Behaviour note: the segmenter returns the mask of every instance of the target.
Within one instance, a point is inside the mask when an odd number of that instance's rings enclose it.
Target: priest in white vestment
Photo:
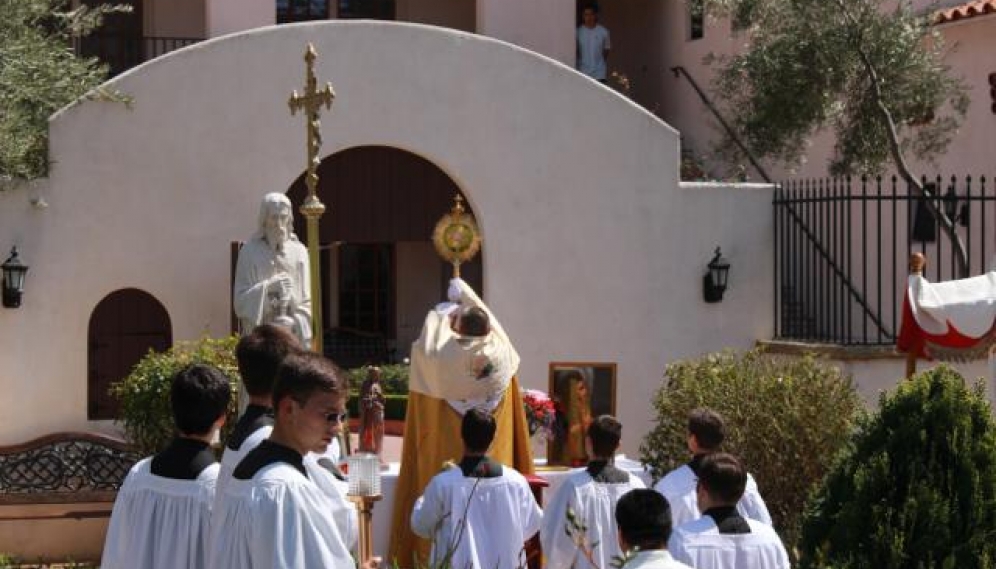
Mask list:
[[[747,472],[738,458],[725,453],[713,453],[703,459],[698,472],[698,504],[702,514],[701,518],[686,522],[673,531],[667,547],[675,558],[698,569],[786,569],[790,567],[787,553],[779,536],[771,526],[742,516],[736,508],[746,486]]]
[[[183,369],[171,381],[171,403],[175,425],[179,434],[164,451],[139,462],[131,469],[117,495],[108,527],[101,564],[104,569],[206,569],[209,531],[219,466],[209,444],[223,423],[231,394],[228,378],[215,368],[203,365],[194,365]]]
[[[407,568],[426,561],[430,549],[427,541],[416,537],[409,523],[413,505],[445,462],[459,460],[464,450],[455,434],[461,429],[462,415],[469,409],[479,407],[492,411],[498,428],[489,452],[491,457],[525,475],[533,474],[533,464],[527,423],[516,376],[520,359],[503,327],[469,285],[460,279],[452,279],[448,297],[452,302],[437,306],[427,314],[420,337],[412,346],[410,388],[405,425],[400,473],[396,487],[389,558],[398,562],[400,567]]]
[[[599,568],[611,567],[612,560],[623,553],[617,539],[618,529],[615,519],[616,504],[621,497],[633,489],[642,489],[646,486],[639,478],[614,466],[611,461],[620,445],[622,426],[614,417],[603,415],[591,421],[586,436],[588,455],[592,457],[586,469],[573,471],[544,507],[544,517],[540,538],[547,569],[591,569],[592,563]],[[576,523],[583,527],[584,542],[590,551],[590,559],[577,545],[578,536],[569,535],[565,530],[568,526],[567,510],[572,512]]]
[[[342,534],[340,521],[351,516],[352,508],[343,495],[330,486],[330,475],[304,456],[310,452],[324,450],[337,435],[346,416],[345,405],[346,384],[340,370],[322,356],[308,352],[289,355],[281,366],[273,393],[275,415],[271,435],[246,455],[234,470],[232,480],[225,486],[212,522],[212,541],[209,559],[212,569],[268,569],[278,567],[353,567],[349,546],[352,536]],[[375,558],[363,566],[369,569],[377,567],[380,560]]]
[[[489,458],[486,453],[494,437],[496,424],[489,410],[474,408],[466,412],[461,423],[461,435],[465,448],[464,456],[457,467],[450,468],[432,478],[423,495],[417,501],[411,514],[411,528],[417,535],[433,541],[430,557],[432,565],[469,569],[517,569],[525,565],[524,543],[540,529],[542,513],[524,477],[513,469]]]
[[[688,447],[693,457],[690,462],[670,472],[656,484],[654,489],[661,493],[669,501],[674,528],[688,521],[697,519],[701,516],[696,494],[697,471],[702,460],[711,453],[718,451],[725,437],[725,422],[719,414],[710,409],[700,408],[690,412],[688,420]],[[772,519],[753,477],[748,472],[745,489],[737,507],[740,515],[772,526]]]
[[[290,328],[300,340],[302,346],[310,346],[312,335],[311,322],[310,275],[308,251],[293,232],[293,216],[291,203],[284,194],[274,192],[265,195],[261,204],[257,231],[242,247],[238,256],[233,292],[233,309],[239,319],[241,332],[246,334],[260,324],[272,323]]]
[[[620,497],[615,507],[614,517],[618,528],[618,547],[628,555],[624,569],[693,569],[687,565],[676,560],[668,550],[667,545],[672,529],[668,503],[660,494],[652,490],[637,488]]]

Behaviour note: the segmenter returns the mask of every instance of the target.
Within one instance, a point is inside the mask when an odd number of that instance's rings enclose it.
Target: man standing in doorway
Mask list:
[[[607,76],[607,66],[606,62],[611,48],[609,31],[598,22],[598,4],[587,4],[582,10],[582,23],[577,30],[577,67],[579,71],[605,84]]]

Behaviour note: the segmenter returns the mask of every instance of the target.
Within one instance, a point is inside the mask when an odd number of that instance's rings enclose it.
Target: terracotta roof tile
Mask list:
[[[939,11],[935,13],[933,19],[935,24],[942,24],[989,14],[996,13],[996,0],[973,0],[973,1]]]

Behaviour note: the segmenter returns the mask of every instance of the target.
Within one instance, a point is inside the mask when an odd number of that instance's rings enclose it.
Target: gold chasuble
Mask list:
[[[533,462],[527,424],[517,378],[518,356],[500,325],[468,285],[461,280],[453,279],[449,298],[465,306],[477,306],[487,311],[491,321],[491,332],[484,338],[470,339],[451,331],[449,319],[452,307],[441,306],[429,312],[419,340],[413,344],[410,388],[404,432],[401,466],[395,494],[390,551],[386,561],[407,569],[414,567],[415,554],[423,565],[429,557],[430,543],[414,535],[410,528],[410,516],[415,502],[422,494],[430,479],[441,471],[446,461],[458,462],[463,454],[460,430],[463,412],[472,407],[492,408],[496,420],[497,432],[489,454],[492,458],[525,474],[533,474]]]

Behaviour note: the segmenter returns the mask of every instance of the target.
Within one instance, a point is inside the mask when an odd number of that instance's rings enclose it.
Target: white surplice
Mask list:
[[[630,473],[628,482],[618,483],[597,483],[584,468],[571,474],[544,508],[544,516],[540,537],[547,569],[566,569],[572,567],[579,569],[594,569],[565,531],[567,524],[566,512],[569,507],[574,512],[577,521],[587,527],[586,535],[587,545],[592,548],[593,557],[598,568],[610,568],[612,559],[622,554],[617,537],[617,526],[615,520],[615,506],[620,497],[633,489],[646,487],[643,481]]]
[[[213,517],[209,560],[211,569],[338,568],[351,568],[354,564],[345,539],[336,526],[334,512],[349,505],[335,503],[318,484],[287,463],[278,462],[262,468],[251,480],[232,479],[226,485]],[[314,475],[306,462],[310,477]]]
[[[688,522],[674,530],[668,544],[668,549],[675,559],[699,569],[788,569],[790,565],[786,551],[779,537],[772,527],[752,519],[745,519],[751,529],[751,533],[737,534],[720,534],[714,520],[707,515],[698,519]]]
[[[450,567],[469,569],[516,569],[525,564],[524,543],[539,530],[542,518],[542,511],[537,504],[525,478],[515,470],[505,466],[501,476],[490,478],[465,477],[459,468],[452,468],[435,476],[414,506],[411,517],[412,531],[423,538],[433,540],[432,559],[437,562],[449,546],[454,548]]]
[[[238,449],[233,449],[225,445],[221,459],[217,485],[219,498],[223,494],[225,485],[231,480],[235,468],[248,453],[269,437],[272,432],[273,426],[263,426],[252,432],[242,443]]]
[[[216,463],[204,469],[195,480],[184,480],[161,477],[151,473],[152,456],[139,462],[131,469],[117,495],[108,527],[101,564],[103,569],[200,569],[206,567],[209,529],[219,467]]]
[[[348,484],[337,479],[324,468],[316,463],[319,458],[330,455],[328,450],[324,455],[309,453],[305,458],[305,464],[309,471],[309,475],[337,506],[334,512],[335,523],[347,546],[351,551],[355,551],[358,541],[358,515],[355,505],[346,499]],[[224,448],[217,480],[217,496],[215,500],[215,510],[225,493],[225,487],[232,479],[233,472],[238,464],[252,450],[269,437],[273,430],[273,426],[263,426],[252,432],[243,442],[238,449]],[[336,444],[336,456],[339,448]]]
[[[655,485],[654,489],[660,493],[669,501],[672,517],[672,527],[677,527],[689,521],[698,519],[702,516],[698,509],[696,491],[697,478],[693,470],[686,464],[670,472]],[[744,495],[737,505],[737,509],[741,516],[758,521],[770,526],[772,522],[769,512],[764,501],[752,476],[748,474]]]
[[[657,550],[645,550],[637,553],[624,565],[625,569],[692,569],[691,567],[674,559],[672,555],[665,549]]]

